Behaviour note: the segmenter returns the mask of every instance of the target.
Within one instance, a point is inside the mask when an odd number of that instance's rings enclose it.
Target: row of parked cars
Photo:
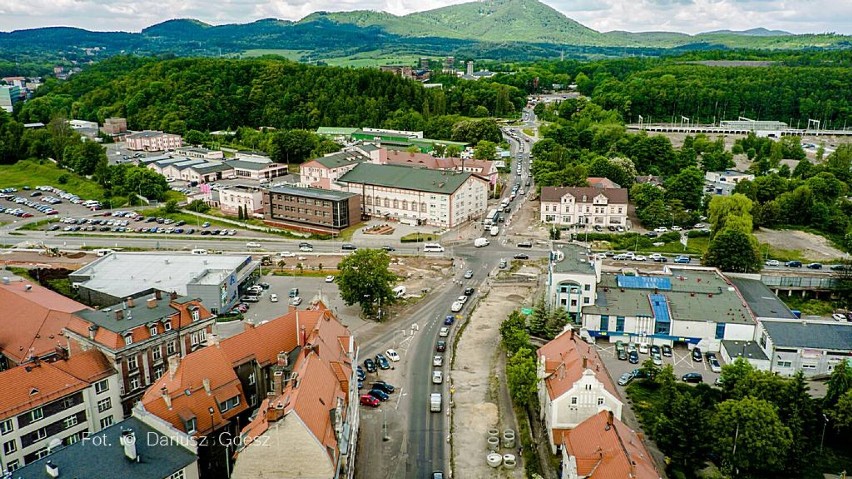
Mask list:
[[[805,267],[809,269],[822,270],[824,266],[822,263],[816,262],[805,264],[797,260],[782,262],[781,261],[772,259],[765,262],[765,266],[770,267],[778,267],[782,266],[790,268],[798,268]],[[829,269],[833,271],[843,271],[851,267],[843,263],[839,264],[830,265]]]
[[[400,358],[399,354],[393,349],[388,349],[386,352],[377,354],[374,358],[369,358],[364,361],[364,366],[357,366],[358,390],[363,389],[368,373],[376,373],[378,369],[387,370],[391,368],[391,362],[398,362]],[[390,395],[395,392],[395,387],[385,381],[376,380],[370,384],[370,390],[366,393],[360,396],[360,404],[365,406],[374,407],[379,407],[380,403],[389,399]]]
[[[639,354],[650,354],[652,360],[655,365],[662,365],[662,357],[672,357],[673,353],[671,346],[665,344],[661,346],[644,343],[630,343],[626,344],[622,341],[617,341],[615,345],[616,355],[619,360],[626,360],[632,364],[639,364]],[[691,352],[691,357],[694,362],[703,362],[705,358],[711,371],[718,373],[721,372],[721,366],[714,352],[708,352],[703,355],[699,347],[694,347]]]

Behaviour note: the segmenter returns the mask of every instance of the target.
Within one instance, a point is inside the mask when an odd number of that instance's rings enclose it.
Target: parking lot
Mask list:
[[[702,375],[704,383],[712,385],[720,374],[711,371],[709,365],[703,356],[701,362],[693,361],[690,350],[684,346],[680,345],[672,348],[672,357],[662,356],[663,367],[669,364],[673,365],[675,377],[680,380],[685,373],[697,372]],[[626,399],[625,387],[617,384],[619,378],[622,374],[641,367],[643,362],[650,358],[650,354],[639,354],[639,364],[632,364],[626,360],[618,360],[616,356],[615,343],[604,342],[599,340],[596,346],[609,374],[622,396]],[[720,354],[716,353],[717,359],[722,363]]]
[[[59,217],[67,215],[91,215],[96,202],[82,198],[51,186],[39,186],[18,190],[14,188],[5,188],[0,191],[0,212],[12,217],[24,219],[29,218],[36,218],[43,219],[53,217]]]

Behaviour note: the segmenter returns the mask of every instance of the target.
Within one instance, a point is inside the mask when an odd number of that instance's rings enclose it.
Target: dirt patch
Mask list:
[[[774,230],[762,228],[755,233],[758,240],[762,243],[766,243],[777,249],[800,251],[804,258],[818,261],[836,259],[844,257],[844,253],[836,248],[825,238],[811,233],[795,230]]]
[[[505,380],[499,362],[504,360],[499,344],[499,324],[514,309],[533,296],[534,287],[502,286],[493,287],[477,305],[466,326],[458,343],[451,372],[452,383],[457,385],[453,398],[453,444],[454,476],[474,479],[499,477],[514,478],[524,478],[524,468],[520,464],[513,470],[493,469],[486,464],[488,428],[496,428],[501,431],[511,429],[517,432],[517,422],[509,403]],[[517,454],[517,447],[498,449],[501,454]]]

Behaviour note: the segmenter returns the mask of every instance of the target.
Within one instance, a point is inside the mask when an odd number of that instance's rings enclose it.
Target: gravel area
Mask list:
[[[806,232],[795,230],[774,230],[762,228],[754,233],[761,243],[768,243],[773,247],[779,249],[801,251],[804,258],[818,261],[836,259],[846,257],[847,255],[833,246],[827,239],[821,236]]]

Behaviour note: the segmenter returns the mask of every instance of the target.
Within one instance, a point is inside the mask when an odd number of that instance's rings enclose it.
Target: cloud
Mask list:
[[[47,26],[73,26],[102,31],[138,31],[152,24],[174,18],[194,18],[213,24],[249,22],[268,17],[297,20],[315,11],[368,10],[382,10],[398,15],[431,9],[462,2],[464,0],[276,0],[261,2],[250,0],[222,0],[213,5],[207,0],[27,0],[0,3],[0,31]],[[546,0],[547,4],[585,25],[600,31],[618,30],[635,31],[674,31],[692,34],[717,29],[743,30],[759,27],[785,30],[795,33],[820,33],[830,31],[852,35],[852,0],[822,0]]]

